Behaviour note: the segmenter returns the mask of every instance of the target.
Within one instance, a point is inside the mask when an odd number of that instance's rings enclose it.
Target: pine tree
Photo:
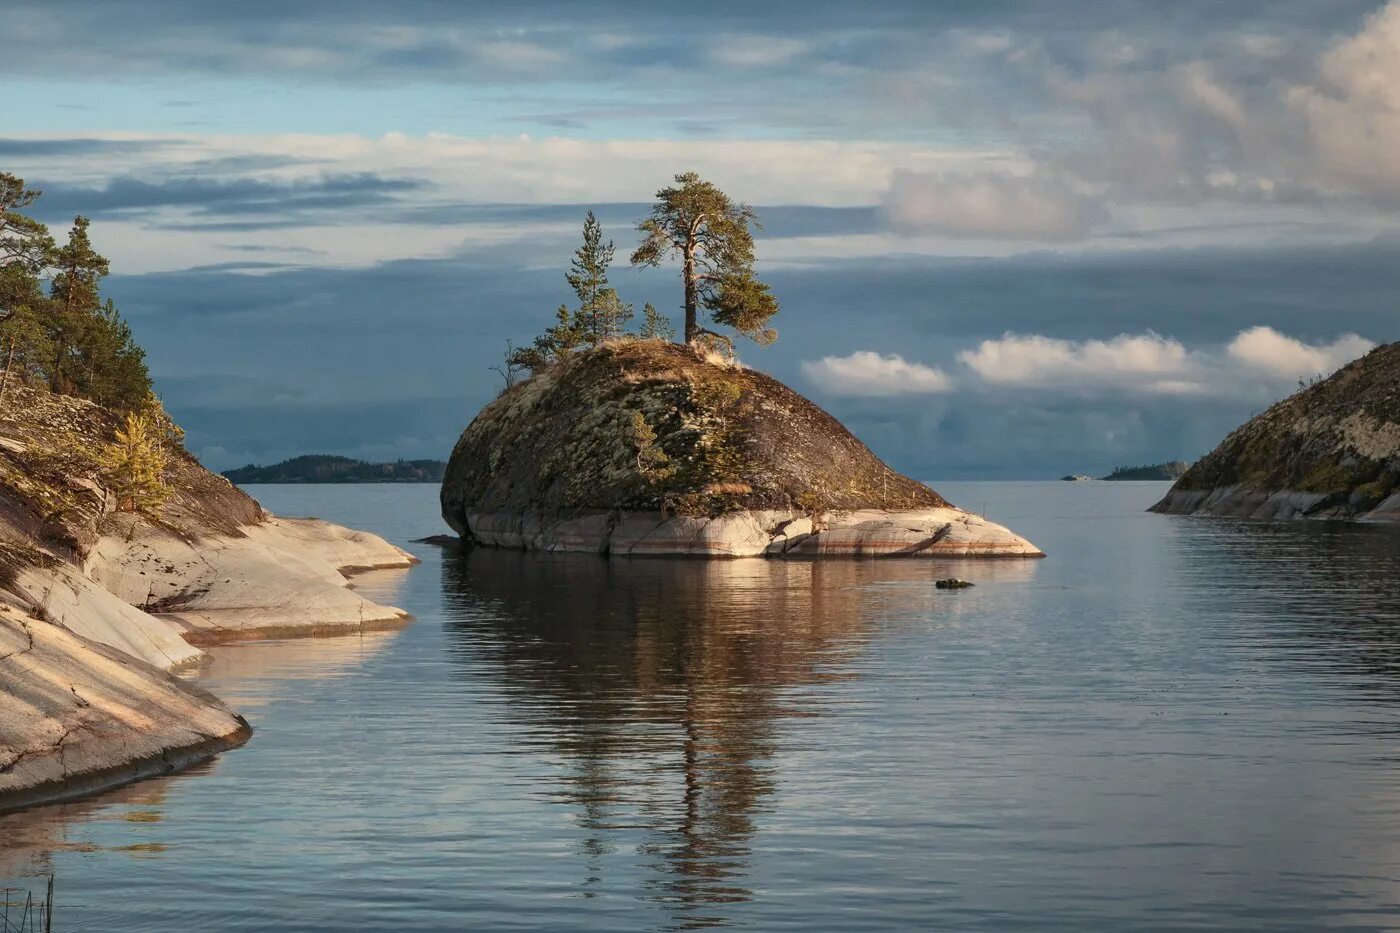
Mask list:
[[[769,287],[754,276],[754,245],[750,227],[758,227],[756,215],[749,205],[733,201],[715,186],[692,172],[675,176],[676,185],[659,190],[651,215],[637,226],[643,237],[630,262],[638,266],[658,266],[668,257],[680,257],[682,271],[685,342],[692,345],[717,342],[732,349],[732,339],[701,326],[699,312],[703,308],[715,323],[731,328],[763,345],[773,342],[778,334],[768,324],[780,308]]]
[[[75,353],[75,380],[77,393],[109,408],[127,411],[139,409],[146,405],[151,394],[152,384],[144,361],[145,351],[135,343],[130,327],[120,314],[110,298],[87,321],[86,332]]]
[[[644,339],[654,339],[668,341],[674,340],[676,333],[674,328],[669,319],[659,313],[653,304],[649,302],[644,305],[643,312],[644,320],[638,335]]]
[[[115,433],[115,441],[104,449],[99,458],[99,466],[106,484],[116,498],[118,511],[138,512],[153,517],[168,498],[169,490],[163,477],[169,458],[159,428],[147,414],[129,413]]]
[[[77,358],[82,342],[94,338],[95,319],[100,310],[99,284],[109,271],[109,261],[93,250],[88,234],[89,220],[79,215],[74,221],[67,243],[54,252],[53,265],[56,270],[51,288],[51,304],[48,317],[49,338],[52,345],[52,359],[48,374],[51,390],[65,394],[73,394],[78,387],[79,365]]]
[[[621,301],[616,291],[608,283],[608,272],[615,250],[613,241],[603,242],[601,227],[591,209],[586,216],[583,227],[583,243],[576,251],[566,279],[580,301],[575,317],[575,325],[584,341],[595,347],[606,340],[620,336],[626,323],[632,317],[632,308]]]
[[[46,265],[54,245],[46,227],[41,223],[20,213],[22,209],[29,207],[41,193],[36,190],[28,189],[23,180],[11,174],[0,172],[0,275],[17,277],[24,276],[35,277]],[[0,324],[20,313],[18,308],[10,303],[4,291],[0,289]]]

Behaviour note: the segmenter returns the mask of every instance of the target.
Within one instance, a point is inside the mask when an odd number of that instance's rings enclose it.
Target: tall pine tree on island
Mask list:
[[[732,339],[701,326],[700,311],[706,312],[714,323],[730,328],[761,344],[771,344],[778,334],[768,325],[780,307],[766,284],[757,279],[754,272],[755,253],[751,227],[760,228],[754,210],[746,204],[732,200],[718,188],[692,172],[675,176],[675,185],[658,190],[651,216],[637,225],[644,238],[630,258],[633,266],[660,266],[667,258],[679,258],[684,292],[684,342],[693,345],[719,345],[732,350]]]
[[[715,325],[727,327],[761,344],[769,344],[778,336],[769,323],[780,307],[768,288],[754,273],[754,243],[751,229],[760,227],[750,206],[735,201],[693,172],[675,176],[676,185],[659,190],[651,216],[638,225],[644,239],[630,258],[633,266],[660,266],[665,259],[680,258],[685,317],[683,342],[692,346],[733,352],[733,339],[701,325],[701,312]],[[575,252],[565,277],[580,302],[574,310],[562,304],[556,312],[556,324],[534,339],[530,346],[516,347],[508,340],[503,364],[491,368],[502,376],[505,390],[517,384],[523,371],[537,373],[584,347],[621,339],[672,340],[676,335],[671,322],[650,303],[644,305],[642,326],[634,333],[625,329],[634,312],[607,280],[615,249],[612,241],[604,242],[600,223],[590,209],[583,224],[583,242]]]

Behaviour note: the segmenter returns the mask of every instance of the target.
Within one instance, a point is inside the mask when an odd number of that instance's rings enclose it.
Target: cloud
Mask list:
[[[430,187],[422,180],[383,177],[369,171],[349,174],[287,179],[181,177],[154,181],[128,176],[114,178],[101,187],[89,188],[54,185],[36,205],[47,216],[69,216],[78,212],[91,217],[112,213],[147,212],[155,208],[174,207],[188,208],[202,216],[247,215],[289,215],[308,210],[355,210],[390,203],[408,193]]]
[[[1006,334],[999,339],[985,340],[974,349],[960,352],[957,358],[986,382],[994,385],[1033,387],[1112,386],[1173,394],[1191,391],[1194,383],[1182,378],[1191,368],[1186,348],[1178,341],[1149,332],[1141,335],[1120,335],[1109,340],[1070,341],[1037,335]]]
[[[68,137],[64,138],[30,138],[0,137],[0,157],[103,156],[121,152],[137,152],[172,144],[176,140]]]
[[[1095,213],[1089,201],[1063,182],[1039,176],[927,174],[896,170],[882,200],[886,221],[897,230],[960,237],[1037,240],[1067,240],[1083,238],[1089,231]]]
[[[938,394],[952,390],[952,380],[941,369],[906,360],[898,354],[883,355],[872,351],[856,351],[845,357],[827,356],[815,361],[805,361],[800,365],[804,376],[827,393],[835,395],[888,397],[892,396]]]
[[[1394,155],[1400,148],[1400,0],[1393,0],[1370,17],[1360,32],[1336,44],[1319,60],[1317,83],[1294,86],[1288,93],[1288,103],[1304,118],[1322,168],[1366,192],[1400,197],[1400,167]]]
[[[1311,345],[1283,334],[1267,326],[1257,326],[1239,333],[1227,347],[1227,353],[1231,359],[1271,374],[1289,378],[1303,378],[1318,375],[1325,376],[1374,348],[1374,343],[1353,333],[1344,334],[1329,344]]]

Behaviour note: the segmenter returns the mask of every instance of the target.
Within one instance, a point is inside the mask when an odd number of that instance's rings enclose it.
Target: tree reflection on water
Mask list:
[[[772,762],[786,718],[823,714],[819,694],[799,688],[854,676],[851,663],[895,613],[927,617],[956,610],[956,601],[934,591],[933,580],[949,570],[922,562],[609,560],[589,555],[534,555],[479,550],[452,550],[444,556],[443,587],[456,653],[479,675],[484,661],[500,670],[502,691],[512,699],[505,714],[521,727],[521,750],[561,754],[569,765],[560,787],[546,792],[577,810],[590,886],[602,886],[606,857],[631,843],[652,863],[654,898],[675,905],[681,927],[702,927],[724,922],[703,908],[752,898],[746,883],[751,842],[776,784]],[[1034,571],[1023,561],[982,567],[999,576],[1022,577]]]

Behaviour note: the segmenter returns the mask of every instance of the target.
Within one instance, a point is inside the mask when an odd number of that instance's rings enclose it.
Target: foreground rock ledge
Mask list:
[[[246,742],[252,733],[248,723],[211,695],[129,655],[84,638],[59,625],[23,617],[6,607],[0,609],[0,812],[92,793],[150,776],[172,772]]]
[[[620,556],[771,557],[1040,557],[1043,552],[1006,528],[954,507],[935,491],[891,469],[827,412],[768,375],[706,356],[689,347],[652,340],[630,340],[577,353],[509,389],[482,410],[462,434],[450,458],[440,496],[443,518],[464,540],[484,546],[543,551],[583,551]]]
[[[465,539],[480,546],[546,552],[583,552],[622,556],[664,556],[723,558],[937,557],[1044,557],[1034,545],[1000,525],[954,508],[911,510],[858,510],[828,514],[814,521],[810,516],[784,511],[741,511],[713,517],[666,516],[660,513],[597,512],[557,517],[540,513],[468,513]]]

